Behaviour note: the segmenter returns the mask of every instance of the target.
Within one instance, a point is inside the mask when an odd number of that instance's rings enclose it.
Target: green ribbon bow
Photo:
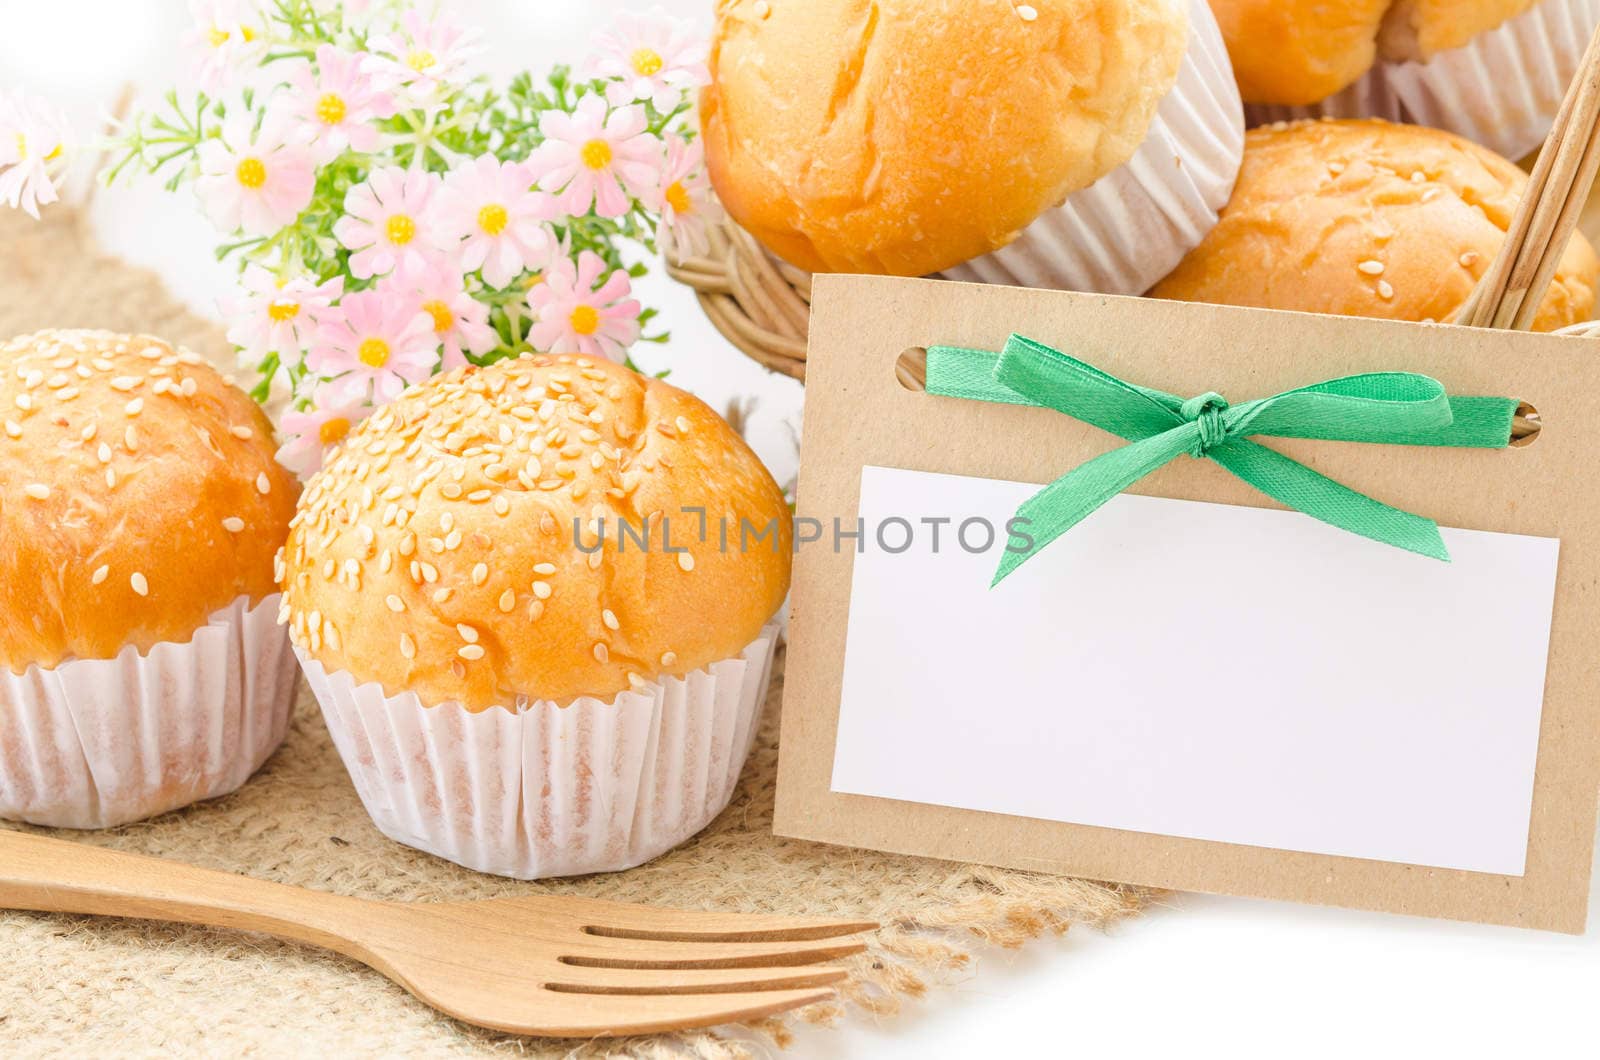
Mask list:
[[[1088,461],[1040,490],[1017,509],[1016,518],[1028,521],[1035,545],[1026,552],[1005,552],[992,585],[1000,582],[1032,555],[1134,483],[1182,454],[1210,459],[1282,504],[1342,529],[1413,552],[1446,561],[1450,558],[1434,521],[1392,507],[1346,487],[1249,438],[1254,435],[1406,445],[1501,448],[1509,444],[1516,399],[1491,397],[1448,397],[1439,381],[1417,373],[1393,372],[1349,376],[1234,405],[1213,391],[1188,399],[1126,382],[1046,345],[1013,334],[1002,353],[937,345],[927,350],[927,391],[933,394],[1001,403],[1051,408],[1125,438],[1131,443]]]

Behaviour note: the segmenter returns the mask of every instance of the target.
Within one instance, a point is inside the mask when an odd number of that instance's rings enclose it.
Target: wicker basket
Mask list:
[[[1529,179],[1530,183],[1500,251],[1457,316],[1456,323],[1526,331],[1554,275],[1560,255],[1585,212],[1600,222],[1600,207],[1588,202],[1600,164],[1600,32],[1598,28]],[[709,227],[709,250],[676,260],[669,249],[666,265],[667,274],[694,289],[703,308],[717,329],[745,354],[770,369],[804,381],[811,274],[779,259],[730,219]],[[1600,320],[1571,326],[1561,333],[1600,337]]]

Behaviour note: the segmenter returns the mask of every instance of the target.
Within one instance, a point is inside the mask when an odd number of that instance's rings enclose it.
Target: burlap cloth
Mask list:
[[[480,875],[387,841],[372,826],[347,778],[312,699],[303,688],[287,744],[241,792],[213,803],[117,831],[66,837],[338,893],[390,899],[435,900],[557,892],[682,907],[873,918],[885,924],[868,953],[854,960],[841,1005],[815,1006],[793,1018],[827,1021],[854,1010],[887,1017],[907,998],[969,969],[973,941],[1010,946],[1081,923],[1101,924],[1136,911],[1144,896],[1137,891],[1077,880],[858,851],[776,838],[771,833],[781,656],[764,726],[731,807],[702,835],[663,858],[627,873],[527,884]],[[541,1056],[596,1055],[726,1057],[746,1054],[766,1035],[781,1044],[787,1035],[781,1020],[730,1035],[708,1032],[594,1043],[518,1038],[483,1032],[437,1015],[376,974],[347,959],[262,937],[139,922],[0,912],[0,1053],[7,1055],[458,1055],[493,1051]],[[153,274],[95,251],[80,214],[58,206],[41,223],[0,208],[0,337],[54,325],[155,333],[220,359],[229,357],[220,329],[179,306]]]

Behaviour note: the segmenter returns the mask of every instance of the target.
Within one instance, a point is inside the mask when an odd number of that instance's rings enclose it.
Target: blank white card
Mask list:
[[[1558,553],[1555,539],[1444,528],[1452,563],[1420,557],[1328,527],[1300,513],[1125,495],[1117,497],[990,590],[1007,520],[1035,485],[867,466],[862,473],[863,544],[855,559],[833,783],[834,791],[1173,836],[1516,876],[1524,873]],[[956,535],[961,522],[976,518],[995,526],[998,540],[989,551],[968,552]],[[984,545],[983,524],[970,523],[965,545]]]

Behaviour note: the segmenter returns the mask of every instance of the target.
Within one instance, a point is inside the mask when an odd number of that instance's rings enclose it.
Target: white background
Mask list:
[[[1577,938],[1254,901],[1179,895],[1105,935],[1086,930],[1034,944],[1019,953],[985,954],[981,971],[876,1027],[856,1018],[839,1030],[803,1032],[795,1051],[803,1056],[872,1058],[1011,1055],[1186,1055],[1222,1048],[1235,1055],[1596,1055],[1600,1046],[1600,926]],[[125,83],[162,88],[173,75],[185,21],[182,0],[0,0],[0,85],[50,94],[87,130]],[[660,306],[674,341],[640,357],[720,408],[734,395],[758,399],[753,442],[781,481],[792,475],[800,388],[761,371],[727,346],[701,317],[692,297],[658,275],[638,285],[646,303]],[[94,217],[101,240],[126,258],[158,267],[178,295],[209,314],[230,275],[212,260],[210,232],[187,198],[148,187],[99,192]],[[591,31],[618,10],[641,7],[646,0],[476,0],[462,4],[472,19],[489,28],[492,70],[537,69],[583,55]],[[667,0],[670,9],[708,21],[711,0]]]

